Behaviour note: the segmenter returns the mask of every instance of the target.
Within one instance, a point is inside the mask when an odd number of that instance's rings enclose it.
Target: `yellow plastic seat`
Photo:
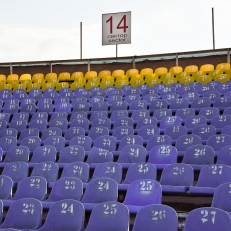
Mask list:
[[[81,88],[85,87],[85,83],[77,81],[74,81],[70,86],[71,90],[74,91],[76,90],[74,89]]]
[[[186,66],[184,70],[185,73],[186,71],[186,75],[190,76],[188,75],[192,76],[194,73],[198,72],[198,66],[194,65],[188,65],[190,66]]]
[[[230,64],[228,63],[220,63],[216,66],[216,70],[222,71],[226,71],[230,70]]]
[[[69,88],[69,83],[65,82],[61,82],[61,83],[56,84],[56,91],[58,91],[58,93],[61,89],[65,88]]]
[[[145,79],[145,83],[151,87],[155,86],[156,84],[160,84],[161,82],[161,80],[154,74],[150,74],[152,75],[147,75]]]
[[[214,66],[211,64],[205,64],[200,67],[200,71],[204,72],[203,73],[203,75],[210,75],[214,70]]]
[[[73,74],[72,72],[71,79],[72,80],[74,80],[75,82],[76,79],[83,78],[83,72],[74,72]]]
[[[13,86],[13,91],[20,89],[22,89],[26,91],[27,86],[24,84],[17,84]]]
[[[193,72],[192,76],[195,80],[199,77],[197,76],[202,76],[203,74],[203,72],[202,71],[198,71],[194,73]]]
[[[38,79],[35,81],[31,83],[37,83],[41,85],[45,84],[45,79]]]
[[[13,81],[18,81],[19,79],[17,74],[10,74],[9,76],[8,74],[7,81],[7,82],[11,84]]]
[[[119,89],[123,87],[124,86],[128,86],[129,85],[129,81],[127,80],[120,80],[122,81],[117,81],[115,82],[115,86]]]
[[[30,80],[31,80],[31,75],[29,74],[22,74],[19,79],[19,81]]]
[[[56,84],[54,83],[46,83],[42,85],[42,91],[43,93],[46,89],[51,88],[55,88]]]
[[[112,77],[113,75],[116,79],[121,76],[124,76],[124,70],[114,70],[112,74]]]
[[[43,81],[44,77],[44,74],[42,73],[37,73],[33,75],[32,78],[32,82],[37,82],[37,81],[42,79]]]
[[[92,88],[100,86],[99,85],[99,81],[97,80],[98,81],[92,80],[88,80],[88,81],[85,86],[86,89],[89,90]]]
[[[166,77],[167,72],[168,74],[168,69],[165,67],[160,67],[154,70],[156,71],[154,72],[155,76],[161,79],[161,78]]]
[[[103,77],[111,76],[111,72],[108,70],[103,70],[99,72],[98,77],[101,79],[105,78]]]
[[[57,74],[55,73],[48,73],[47,75],[46,73],[45,80],[45,81],[50,82],[54,80],[55,79],[57,79]]]
[[[178,73],[172,76],[171,74],[171,77],[175,76],[175,77],[177,80],[178,81],[183,77],[187,76],[187,73],[185,72],[182,72]]]
[[[168,86],[170,86],[175,83],[177,83],[177,78],[171,77],[167,78],[166,77],[163,81],[164,84]]]
[[[100,82],[100,87],[103,89],[105,89],[110,86],[113,86],[114,84],[114,77],[110,76],[106,77],[103,78],[101,84]],[[109,78],[110,77],[112,78]]]
[[[144,81],[143,76],[139,75],[135,75],[131,77],[130,84],[131,85],[135,88],[137,88],[139,86],[144,84]]]
[[[139,74],[139,71],[136,69],[129,69],[128,71],[127,69],[126,76],[131,77]]]
[[[228,81],[230,80],[230,75],[228,74],[220,74],[216,76],[215,76],[214,80],[217,81],[218,81],[224,84]]]
[[[46,82],[48,83],[52,83],[57,84],[59,83],[59,80],[57,79],[50,79]]]
[[[153,74],[153,69],[149,68],[145,68],[141,70],[140,75],[144,76],[144,77],[148,75]]]
[[[40,89],[41,88],[41,84],[37,83],[30,83],[27,87],[27,93],[31,91],[29,90],[36,89]]]
[[[7,83],[12,85],[12,87],[13,87],[18,84],[19,84],[19,81],[17,80],[11,80],[13,81],[8,81]]]
[[[208,75],[201,75],[203,76],[198,76],[196,80],[197,82],[201,82],[202,84],[206,84],[212,81],[212,76]]]
[[[88,71],[89,72],[86,72],[85,77],[88,81],[88,79],[97,78],[97,72],[95,71]]]
[[[194,82],[194,77],[190,76],[184,76],[186,77],[182,77],[179,81],[181,83],[182,83],[187,86],[188,85],[193,82]]]
[[[2,74],[0,74],[0,82],[4,82],[5,84],[6,80],[6,76]]]
[[[125,80],[129,82],[129,80],[127,76],[125,75],[120,76],[116,77],[116,81],[124,81]]]
[[[65,81],[70,80],[70,73],[68,72],[63,72],[58,75],[58,80],[61,81]]]
[[[21,84],[25,84],[27,87],[31,82],[32,84],[32,80],[22,80],[18,82]]]
[[[0,90],[12,90],[12,88],[13,88],[11,84],[0,84]]]
[[[180,66],[174,66],[170,68],[169,73],[170,73],[172,77],[177,77],[177,75],[179,79],[179,74],[183,72],[183,68]]]

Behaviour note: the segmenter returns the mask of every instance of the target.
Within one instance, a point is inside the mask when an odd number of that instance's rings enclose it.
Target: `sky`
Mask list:
[[[212,36],[212,7],[214,8],[215,22],[215,40],[216,48],[226,48],[231,47],[231,37],[230,20],[231,0],[116,0],[0,0],[0,62],[14,62],[31,61],[80,59],[80,22],[82,22],[83,28],[83,59],[94,58],[114,57],[116,53],[115,45],[102,46],[102,14],[110,13],[132,11],[132,39],[131,44],[118,45],[118,56],[146,55],[213,49]]]

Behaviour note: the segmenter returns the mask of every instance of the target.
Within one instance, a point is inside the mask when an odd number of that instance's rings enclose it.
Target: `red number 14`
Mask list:
[[[126,15],[124,15],[120,21],[116,28],[119,29],[123,29],[124,31],[124,33],[126,33],[126,29],[129,27],[126,25]],[[108,23],[109,21],[110,25],[110,34],[114,33],[113,32],[112,25],[112,16],[105,22]]]

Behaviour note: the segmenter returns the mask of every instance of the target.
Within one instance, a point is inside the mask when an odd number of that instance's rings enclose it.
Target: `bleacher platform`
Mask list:
[[[90,231],[125,231],[129,230],[188,231],[230,231],[231,195],[231,71],[229,62],[210,64],[204,62],[200,66],[194,65],[179,66],[136,69],[120,69],[83,72],[79,71],[73,72],[22,74],[0,74],[0,230],[79,231],[83,230]]]

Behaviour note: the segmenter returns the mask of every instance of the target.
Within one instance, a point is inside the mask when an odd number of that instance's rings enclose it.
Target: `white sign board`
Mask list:
[[[131,12],[121,12],[119,13],[103,14],[102,17],[102,45],[106,45],[125,44],[130,44],[131,42]]]

